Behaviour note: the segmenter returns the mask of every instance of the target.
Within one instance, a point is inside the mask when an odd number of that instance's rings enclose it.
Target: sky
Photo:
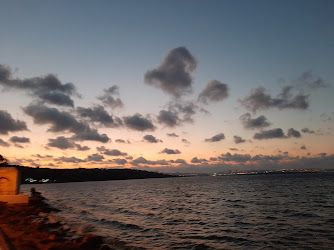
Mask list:
[[[7,158],[9,163],[35,167],[64,168],[132,168],[171,173],[180,172],[212,173],[216,172],[270,169],[313,168],[334,168],[334,69],[334,1],[328,1],[174,1],[62,1],[34,1],[3,0],[0,4],[0,148],[0,154]]]

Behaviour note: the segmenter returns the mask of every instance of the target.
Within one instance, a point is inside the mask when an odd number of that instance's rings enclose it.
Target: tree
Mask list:
[[[0,166],[7,166],[8,164],[8,162],[6,158],[1,155],[0,156]]]

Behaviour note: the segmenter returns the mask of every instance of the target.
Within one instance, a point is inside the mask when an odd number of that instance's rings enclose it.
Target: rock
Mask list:
[[[93,249],[100,248],[100,246],[104,243],[103,241],[103,237],[101,236],[96,235],[92,234],[86,234],[83,239],[81,243],[80,242],[80,247],[86,249]]]

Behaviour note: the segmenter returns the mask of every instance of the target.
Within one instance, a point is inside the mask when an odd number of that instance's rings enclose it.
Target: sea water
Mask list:
[[[34,185],[48,200],[51,205],[62,210],[59,215],[70,224],[74,226],[83,226],[107,238],[117,238],[132,246],[142,247],[150,249],[189,249],[193,248],[202,249],[334,249],[334,174],[325,173],[285,174],[192,177],[91,182]],[[22,191],[28,192],[32,185],[22,185]]]

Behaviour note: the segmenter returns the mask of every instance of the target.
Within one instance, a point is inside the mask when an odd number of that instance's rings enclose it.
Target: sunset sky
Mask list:
[[[3,0],[0,4],[0,152],[12,164],[58,168],[90,167],[95,168],[133,168],[167,172],[217,172],[226,170],[304,168],[334,168],[334,1],[328,1],[131,1],[29,1]]]

